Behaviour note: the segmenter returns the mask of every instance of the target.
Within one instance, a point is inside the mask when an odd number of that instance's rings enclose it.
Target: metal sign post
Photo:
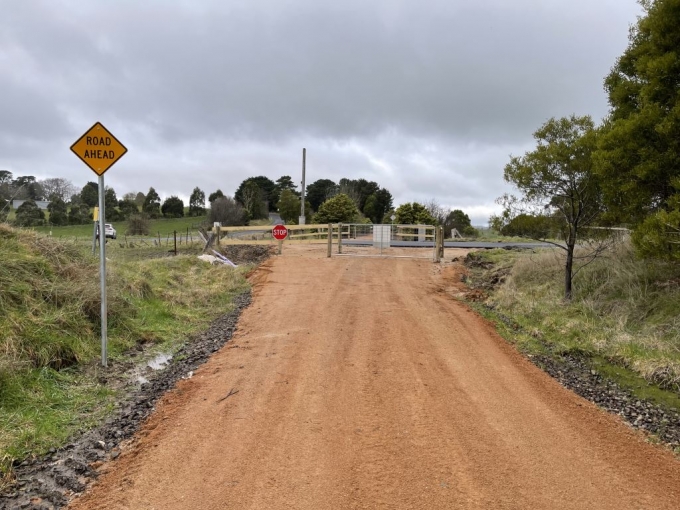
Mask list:
[[[106,255],[105,210],[105,195],[104,176],[102,173],[98,178],[99,190],[99,231],[100,253],[100,277],[101,299],[101,360],[102,366],[107,367],[107,301],[106,278]]]
[[[101,365],[107,367],[107,312],[106,263],[105,201],[104,173],[127,152],[127,148],[98,121],[71,146],[71,150],[92,170],[98,175],[99,208],[98,213],[98,224],[95,220],[95,225],[98,225],[98,234],[100,246],[100,275],[101,297]]]
[[[305,211],[305,191],[306,193],[305,184],[306,160],[306,148],[303,148],[302,159],[302,177],[301,208],[301,213],[299,219],[299,224],[302,225],[306,224]]]

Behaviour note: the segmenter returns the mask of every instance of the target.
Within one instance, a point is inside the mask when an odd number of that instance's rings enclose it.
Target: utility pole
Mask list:
[[[301,205],[301,214],[299,220],[299,224],[302,225],[306,224],[305,217],[305,182],[306,160],[306,148],[303,148],[302,157],[302,182]]]

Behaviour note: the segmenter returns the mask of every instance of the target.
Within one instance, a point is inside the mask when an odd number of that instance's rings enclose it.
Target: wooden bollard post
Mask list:
[[[440,225],[440,243],[439,247],[440,251],[440,259],[445,257],[444,256],[444,227]]]
[[[341,254],[342,254],[342,227],[343,227],[342,223],[339,223],[338,226],[338,253]]]
[[[332,257],[332,224],[328,223],[328,242],[327,253],[327,257]]]

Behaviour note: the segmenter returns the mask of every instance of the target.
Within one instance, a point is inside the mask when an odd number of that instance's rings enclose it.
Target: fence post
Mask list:
[[[444,228],[445,227],[441,226],[439,227],[440,231],[440,241],[439,245],[440,255],[440,259],[445,257],[444,256]]]
[[[342,254],[342,231],[343,225],[342,223],[338,223],[338,253],[341,254]]]
[[[174,254],[176,257],[177,253],[177,230],[173,231],[174,241]]]
[[[435,227],[434,230],[434,262],[439,264],[440,260],[440,253],[439,249],[440,235],[439,227]]]
[[[327,253],[327,257],[332,257],[332,225],[330,222],[328,225],[328,242]]]

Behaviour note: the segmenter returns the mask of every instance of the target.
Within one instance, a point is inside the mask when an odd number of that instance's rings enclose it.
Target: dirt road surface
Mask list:
[[[254,303],[243,314],[236,337],[191,377],[163,398],[137,438],[113,461],[92,490],[72,503],[72,509],[201,509],[680,509],[680,463],[668,452],[650,444],[618,420],[566,390],[519,355],[496,334],[491,326],[449,295],[459,280],[454,267],[442,268],[424,260],[325,257],[321,251],[288,248],[282,256],[269,260],[253,275]]]

